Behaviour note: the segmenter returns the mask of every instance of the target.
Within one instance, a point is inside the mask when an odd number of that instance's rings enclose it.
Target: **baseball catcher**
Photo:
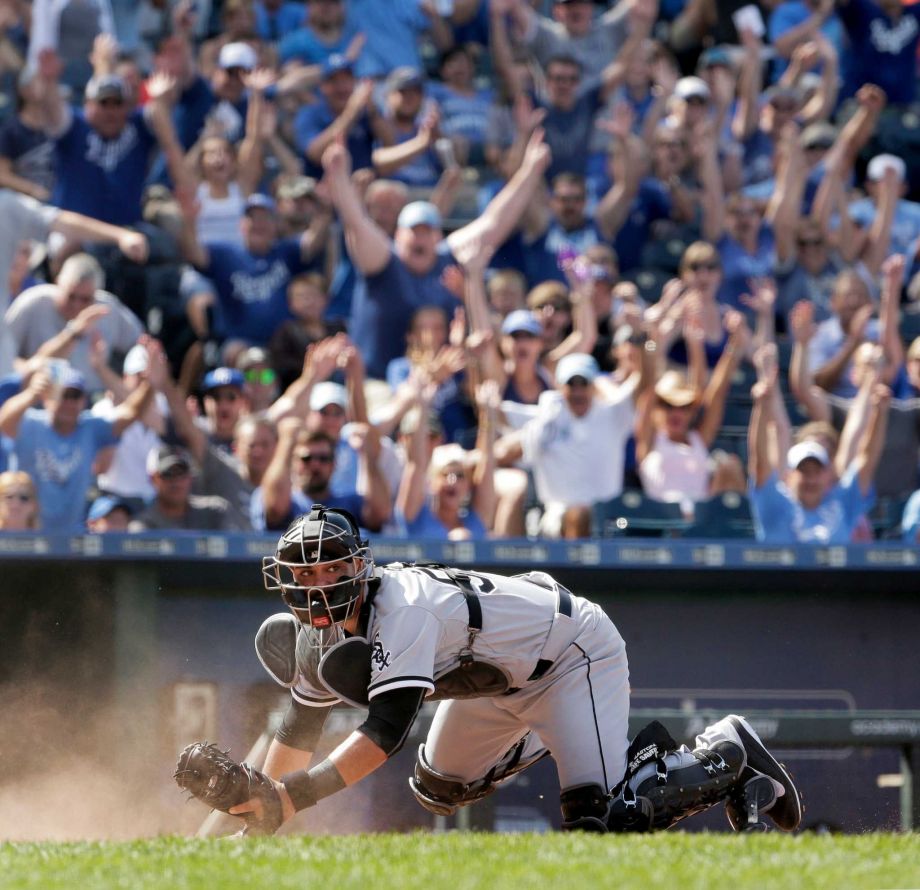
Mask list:
[[[542,571],[508,577],[431,564],[377,566],[351,514],[317,504],[284,532],[273,555],[262,560],[266,588],[279,593],[291,612],[270,616],[256,634],[256,652],[272,679],[291,690],[291,702],[268,752],[263,772],[235,763],[213,745],[192,745],[183,752],[175,775],[178,783],[208,805],[245,818],[245,833],[271,832],[292,815],[370,774],[401,748],[426,697],[440,702],[426,740],[420,747],[410,789],[420,804],[436,814],[450,814],[491,794],[497,786],[544,757],[553,757],[561,785],[562,829],[612,832],[661,830],[723,801],[733,830],[766,830],[765,816],[783,831],[794,831],[802,820],[802,802],[792,779],[742,716],[730,715],[703,730],[692,749],[677,744],[661,724],[653,722],[628,743],[629,677],[624,640],[598,605],[574,595]],[[322,762],[310,765],[328,712],[339,701],[368,710],[366,720]]]

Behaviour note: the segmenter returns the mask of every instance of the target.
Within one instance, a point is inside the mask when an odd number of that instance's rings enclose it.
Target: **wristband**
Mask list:
[[[332,761],[328,758],[308,771],[302,770],[287,774],[281,777],[281,781],[290,797],[296,812],[315,805],[318,801],[346,787],[341,775]]]

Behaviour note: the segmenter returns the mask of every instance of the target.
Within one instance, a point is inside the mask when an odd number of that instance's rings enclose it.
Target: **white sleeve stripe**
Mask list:
[[[308,698],[304,693],[300,693],[296,690],[292,688],[291,693],[293,698],[300,703],[310,707],[325,707],[340,701],[337,697],[315,698]]]
[[[430,680],[419,677],[412,677],[408,678],[394,678],[393,680],[385,681],[375,686],[369,687],[368,692],[368,699],[371,700],[379,693],[385,691],[402,688],[422,688],[431,691],[435,690],[434,683]]]

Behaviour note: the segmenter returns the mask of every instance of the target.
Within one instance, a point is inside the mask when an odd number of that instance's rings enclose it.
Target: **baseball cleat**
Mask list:
[[[748,767],[742,774],[741,779],[747,783],[754,777],[750,770],[772,779],[776,793],[774,801],[770,805],[767,794],[762,797],[759,805],[768,807],[764,811],[781,830],[790,832],[799,827],[803,816],[803,807],[800,795],[790,774],[782,764],[777,761],[765,746],[755,731],[744,718],[736,715],[729,715],[726,719],[738,734],[746,753]],[[729,801],[726,810],[730,821],[736,830],[743,830],[748,817]],[[784,793],[778,794],[780,787]]]

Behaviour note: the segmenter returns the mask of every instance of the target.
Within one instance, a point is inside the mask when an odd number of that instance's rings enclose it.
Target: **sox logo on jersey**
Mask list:
[[[377,633],[374,638],[371,659],[372,663],[378,670],[382,670],[390,666],[391,654],[388,650],[385,651],[381,642],[379,633]]]

